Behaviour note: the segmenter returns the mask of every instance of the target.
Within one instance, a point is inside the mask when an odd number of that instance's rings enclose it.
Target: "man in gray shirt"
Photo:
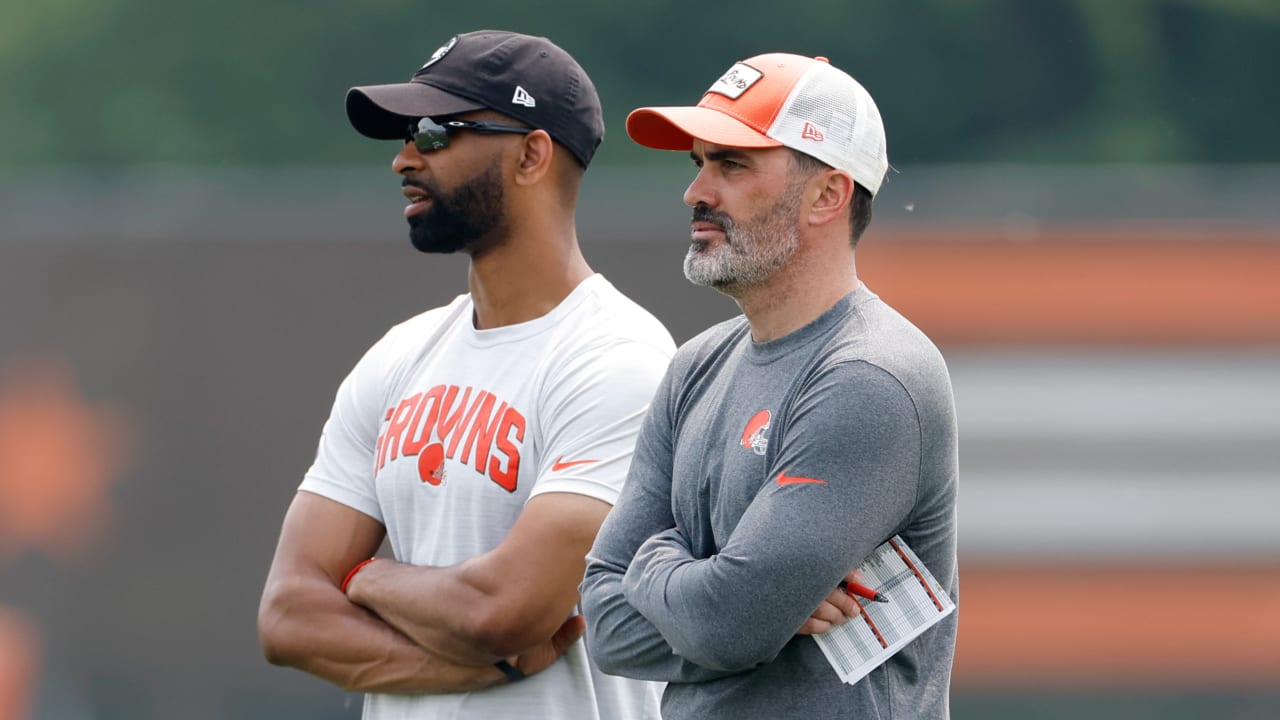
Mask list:
[[[861,85],[823,59],[774,52],[738,62],[713,84],[696,107],[640,108],[627,119],[628,134],[642,146],[690,152],[698,171],[683,199],[693,210],[692,241],[683,267],[689,279],[734,297],[745,315],[710,328],[678,350],[641,429],[627,484],[595,541],[581,588],[589,648],[604,672],[668,682],[661,706],[664,718],[946,718],[956,627],[954,612],[856,684],[844,684],[811,636],[856,615],[859,608],[837,589],[881,542],[899,533],[954,599],[957,595],[955,508],[958,472],[954,403],[946,365],[931,340],[858,281],[853,252],[888,166],[883,125],[873,100]]]

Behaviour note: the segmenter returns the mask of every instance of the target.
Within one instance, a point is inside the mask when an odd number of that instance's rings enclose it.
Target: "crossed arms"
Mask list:
[[[259,610],[258,629],[266,657],[272,664],[292,666],[351,690],[374,692],[461,692],[486,688],[508,680],[492,663],[505,658],[527,675],[544,670],[583,634],[582,618],[570,615],[577,600],[576,586],[583,573],[585,554],[610,505],[600,500],[570,493],[548,493],[532,498],[502,543],[489,552],[450,567],[414,566],[380,558],[357,573],[343,595],[339,587],[350,568],[375,554],[386,532],[380,522],[358,511],[318,495],[300,491],[287,512]]]
[[[673,405],[663,394],[672,390],[664,383],[642,428],[628,481],[592,548],[582,589],[588,648],[605,672],[668,682],[701,682],[750,669],[772,660],[798,633],[821,632],[839,595],[831,591],[880,542],[902,525],[911,513],[917,490],[920,445],[918,425],[913,406],[902,387],[889,375],[862,363],[847,363],[822,373],[798,400],[774,464],[753,500],[735,516],[733,508],[718,511],[732,518],[711,555],[694,551],[693,533],[699,531],[696,511],[673,507],[673,482],[678,471]],[[823,479],[824,483],[783,485],[771,481],[780,469]],[[714,496],[701,511],[711,517],[717,513]]]

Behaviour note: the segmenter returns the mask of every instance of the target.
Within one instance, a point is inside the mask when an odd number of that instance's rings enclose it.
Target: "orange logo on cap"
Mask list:
[[[824,135],[816,126],[809,122],[805,122],[801,135],[802,139],[811,140],[817,142],[822,142],[824,139]]]

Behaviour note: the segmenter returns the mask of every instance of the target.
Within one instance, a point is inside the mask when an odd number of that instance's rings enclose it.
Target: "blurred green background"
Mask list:
[[[0,31],[1,161],[10,164],[320,164],[369,162],[369,146],[351,140],[341,109],[343,92],[354,83],[404,80],[453,32],[497,26],[550,37],[578,57],[599,87],[611,133],[599,156],[602,163],[655,161],[623,140],[622,119],[635,105],[691,102],[732,60],[772,50],[826,55],[872,90],[886,119],[894,163],[985,162],[1138,162],[1253,163],[1280,157],[1280,139],[1273,130],[1280,94],[1264,72],[1280,66],[1280,5],[1268,0],[1036,0],[907,0],[883,3],[818,0],[783,7],[774,2],[692,3],[669,0],[627,4],[595,1],[451,3],[392,0],[250,2],[237,0],[160,3],[153,0],[49,0],[39,3],[7,2]]]
[[[358,718],[361,698],[262,660],[254,628],[256,605],[284,510],[308,464],[337,384],[366,347],[393,323],[465,290],[463,259],[417,257],[405,241],[399,189],[388,168],[395,147],[362,139],[347,126],[342,99],[350,85],[404,81],[453,33],[491,27],[547,36],[571,52],[593,77],[604,103],[607,135],[586,179],[578,231],[591,264],[664,320],[679,342],[736,310],[730,301],[687,284],[679,271],[689,217],[678,196],[691,174],[687,157],[643,150],[625,139],[625,114],[638,105],[691,104],[731,62],[769,50],[826,56],[860,80],[876,98],[888,130],[891,171],[864,246],[893,245],[922,263],[936,246],[994,264],[1002,251],[948,233],[993,236],[1016,253],[1075,243],[1047,230],[1070,227],[1089,253],[1113,241],[1093,229],[1143,230],[1152,260],[1193,243],[1207,258],[1242,244],[1272,263],[1280,244],[1280,83],[1280,2],[1266,0],[902,0],[898,2],[493,2],[327,1],[0,0],[0,720]],[[962,427],[961,569],[975,579],[1022,577],[1047,567],[1229,569],[1263,584],[1248,598],[1263,619],[1242,627],[1232,606],[1166,627],[1169,634],[1215,634],[1228,649],[1278,638],[1280,526],[1270,515],[1280,500],[1280,304],[1264,288],[1226,308],[1254,332],[1207,339],[1191,331],[1157,340],[976,334],[925,313],[917,320],[939,339],[953,369]],[[1080,673],[1056,646],[1015,650],[966,636],[966,617],[982,619],[982,606],[961,604],[962,643],[952,697],[954,718],[1280,718],[1280,646],[1206,657],[1167,677],[1140,667],[1179,648],[1097,637],[1097,657],[1133,655],[1135,666]],[[1018,306],[1016,285],[985,282],[972,291]],[[891,302],[912,303],[911,289],[872,282]],[[1158,286],[1167,276],[1133,276],[1134,288]]]

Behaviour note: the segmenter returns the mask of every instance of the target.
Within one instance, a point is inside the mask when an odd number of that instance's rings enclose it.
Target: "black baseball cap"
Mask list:
[[[351,87],[346,96],[346,112],[355,130],[372,139],[403,140],[408,122],[415,118],[445,116],[489,108],[547,132],[553,140],[569,149],[586,168],[604,136],[601,104],[595,86],[575,59],[546,38],[494,30],[482,30],[456,35],[435,51],[427,62],[405,83]]]

